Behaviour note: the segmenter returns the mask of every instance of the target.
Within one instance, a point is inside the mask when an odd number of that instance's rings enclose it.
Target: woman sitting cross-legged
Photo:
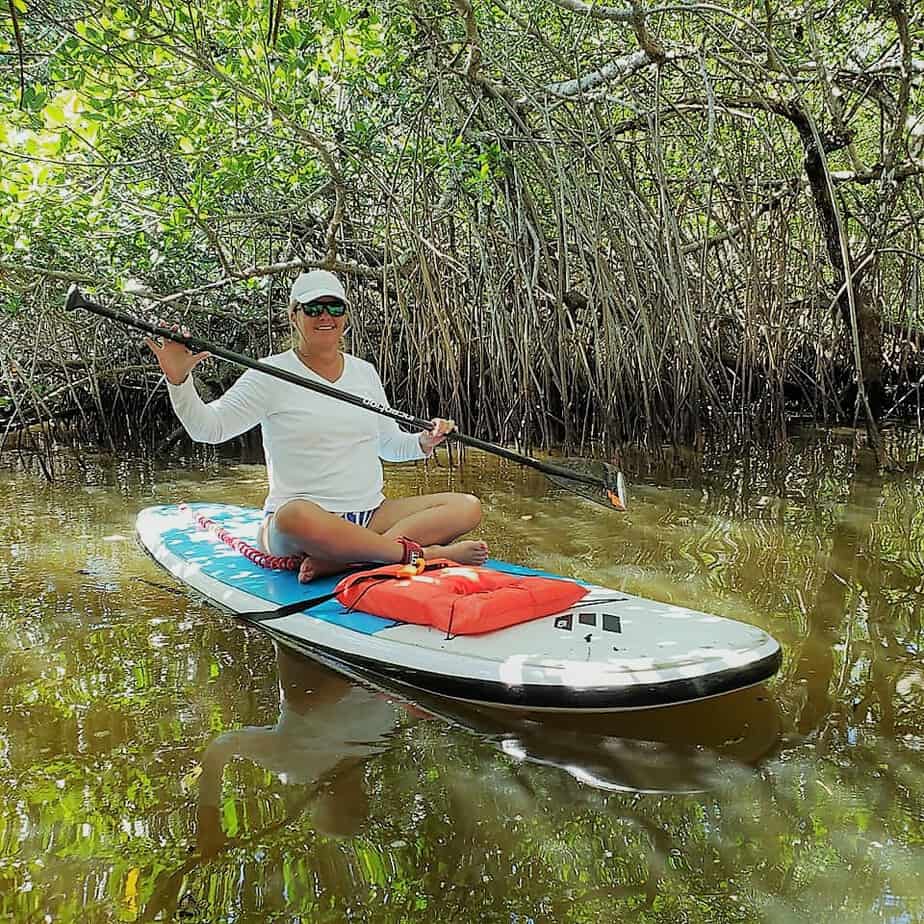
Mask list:
[[[201,400],[190,373],[209,353],[193,353],[174,341],[147,341],[167,379],[173,409],[192,439],[217,445],[260,424],[269,482],[260,541],[265,551],[276,556],[304,556],[298,577],[302,582],[341,570],[347,562],[398,563],[417,557],[443,557],[465,564],[483,564],[488,554],[486,542],[459,538],[481,523],[481,504],[470,494],[444,493],[396,499],[384,499],[382,460],[396,462],[426,459],[453,428],[452,422],[435,418],[432,431],[415,434],[402,432],[393,420],[255,370],[247,370],[219,399],[207,404]],[[388,404],[379,375],[372,365],[339,349],[349,304],[342,283],[330,272],[317,270],[301,274],[292,285],[289,312],[296,340],[293,349],[265,358],[263,362],[384,405]]]

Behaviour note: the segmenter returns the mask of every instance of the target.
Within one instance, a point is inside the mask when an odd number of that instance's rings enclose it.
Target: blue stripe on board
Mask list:
[[[197,564],[203,573],[227,585],[266,601],[268,609],[331,592],[342,575],[316,579],[309,584],[300,584],[295,573],[270,570],[257,566],[213,535],[199,530],[190,519],[189,529],[175,529],[164,531],[162,538],[168,549],[179,558]],[[202,513],[235,535],[255,545],[257,533],[262,520],[262,512],[256,509],[225,505],[199,503],[187,505],[191,510]],[[348,612],[337,600],[330,600],[311,609],[306,615],[368,635],[396,626],[399,622],[360,612]],[[554,577],[562,576],[498,560],[489,559],[487,566],[506,573]],[[165,512],[176,509],[164,506]]]

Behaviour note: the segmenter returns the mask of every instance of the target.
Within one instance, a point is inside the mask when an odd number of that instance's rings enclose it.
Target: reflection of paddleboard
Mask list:
[[[560,769],[579,781],[599,790],[645,793],[693,793],[712,789],[728,767],[755,763],[772,751],[779,739],[780,725],[777,705],[762,685],[702,702],[649,710],[577,716],[573,714],[519,712],[465,703],[416,691],[407,703],[415,714],[437,719],[473,734],[517,761]],[[298,658],[301,645],[287,643],[276,651],[280,664],[286,664],[289,678],[296,685],[302,671],[313,679],[300,685],[318,687],[317,671],[324,669]],[[349,670],[353,679],[399,702],[407,699],[408,691],[361,672]]]
[[[561,768],[577,779],[596,788],[647,793],[671,793],[703,791],[713,788],[729,763],[754,763],[771,752],[778,742],[780,729],[777,706],[764,688],[759,686],[701,703],[605,716],[586,716],[567,723],[553,715],[538,715],[534,721],[519,722],[502,733],[501,746],[505,752],[528,762],[541,763]],[[710,727],[705,711],[716,710],[718,725]],[[629,717],[640,721],[618,721]]]
[[[448,636],[440,630],[397,622],[357,611],[349,612],[333,599],[302,613],[262,621],[260,625],[282,640],[294,641],[326,663],[358,669],[419,689],[467,701],[522,709],[579,712],[641,709],[699,700],[755,685],[776,673],[782,657],[778,643],[761,629],[746,624],[592,585],[587,596],[569,611],[479,636]],[[237,614],[271,609],[332,591],[336,576],[300,585],[293,573],[263,570],[196,525],[189,512],[173,505],[142,510],[136,523],[140,540],[156,561],[195,592]],[[258,510],[226,505],[190,505],[234,534],[254,544],[261,515]],[[491,561],[488,566],[513,574],[543,573],[500,561]]]

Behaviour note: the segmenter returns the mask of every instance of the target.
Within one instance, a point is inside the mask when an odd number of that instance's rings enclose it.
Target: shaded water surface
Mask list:
[[[390,493],[460,489],[480,493],[487,511],[482,531],[495,555],[761,625],[785,647],[784,667],[771,684],[712,702],[613,718],[549,721],[396,696],[349,682],[182,594],[133,541],[133,515],[146,504],[196,499],[261,504],[264,476],[261,466],[214,462],[167,468],[149,463],[58,459],[58,483],[49,486],[25,463],[0,471],[0,921],[368,922],[924,921],[924,668],[921,620],[924,601],[924,479],[915,472],[913,440],[893,436],[895,454],[909,460],[904,472],[882,474],[848,434],[797,439],[780,451],[719,452],[627,465],[635,480],[634,507],[623,517],[566,496],[534,474],[472,457],[462,471],[408,466],[389,470]]]

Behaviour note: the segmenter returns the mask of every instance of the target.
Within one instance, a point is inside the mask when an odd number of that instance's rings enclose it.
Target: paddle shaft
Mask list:
[[[265,373],[282,380],[392,419],[411,428],[428,431],[433,427],[432,421],[414,416],[320,382],[267,364],[196,337],[187,336],[178,331],[155,325],[107,306],[86,299],[74,284],[68,292],[66,308],[70,310],[81,308],[119,323],[145,332],[152,336],[174,341],[194,352],[206,351],[233,364]],[[453,430],[447,438],[529,467],[548,475],[554,475],[597,487],[603,485],[602,480],[587,474],[540,461],[478,438]]]

